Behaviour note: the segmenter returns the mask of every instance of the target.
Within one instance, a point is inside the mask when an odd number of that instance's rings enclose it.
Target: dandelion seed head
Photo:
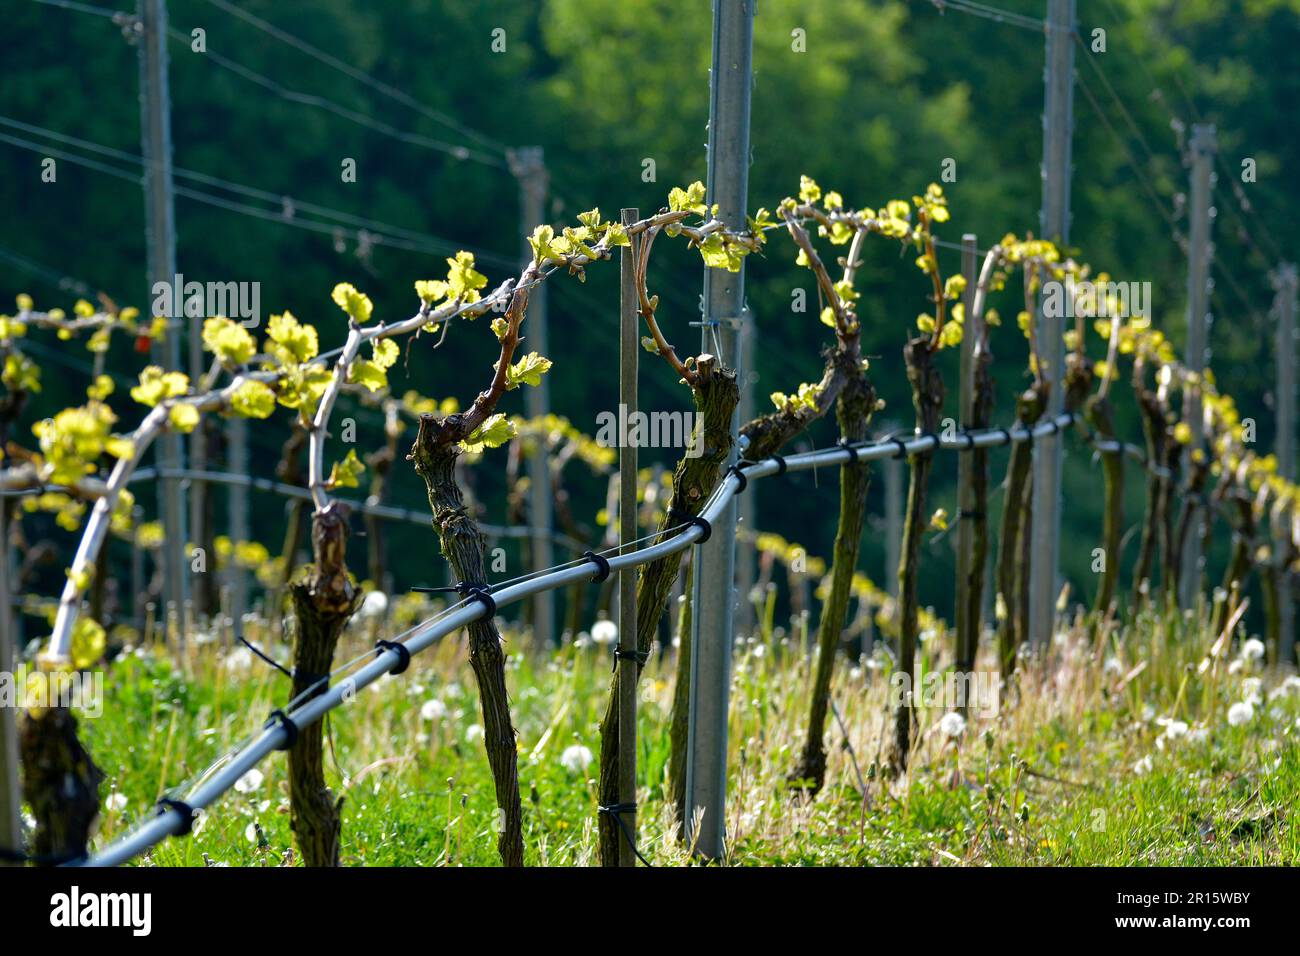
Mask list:
[[[426,701],[422,706],[420,712],[421,719],[425,721],[431,721],[440,720],[446,716],[448,711],[446,705],[440,700],[435,698]]]
[[[1228,723],[1232,726],[1241,726],[1246,724],[1252,720],[1254,715],[1254,707],[1252,703],[1248,701],[1241,701],[1233,704],[1229,709],[1227,716]]]
[[[590,634],[593,642],[600,645],[611,644],[618,640],[619,630],[617,625],[613,620],[604,619],[594,622]]]
[[[244,793],[248,793],[259,788],[263,782],[264,776],[262,772],[256,768],[252,768],[235,782],[234,788],[237,792]]]
[[[585,746],[578,744],[574,744],[566,748],[561,755],[560,762],[564,769],[575,774],[584,773],[594,759],[591,750]]]
[[[951,711],[943,715],[939,722],[939,729],[947,738],[954,739],[960,737],[966,729],[966,721],[964,717],[955,711]]]

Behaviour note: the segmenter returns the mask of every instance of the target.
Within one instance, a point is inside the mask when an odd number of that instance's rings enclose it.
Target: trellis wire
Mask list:
[[[910,439],[879,440],[745,463],[743,470],[745,480],[852,461],[873,461],[896,456],[910,456],[942,449],[964,451],[1022,442],[1057,433],[1075,422],[1077,414],[1066,412],[1030,427],[1000,428],[964,432],[948,437],[933,434],[917,435]],[[232,788],[237,780],[289,740],[283,723],[270,723],[244,749],[220,758],[221,768],[201,781],[184,801],[193,811],[203,810]],[[116,866],[126,862],[174,834],[187,832],[193,821],[184,820],[181,811],[171,806],[161,807],[157,815],[92,856],[67,865]],[[336,684],[300,706],[286,708],[287,717],[298,727],[310,725],[392,670],[402,660],[398,651],[375,649],[373,660],[343,683]],[[590,579],[600,568],[598,563],[589,559],[490,592],[497,608],[524,600],[543,590],[566,587]],[[472,600],[446,610],[436,617],[412,628],[404,645],[411,655],[421,652],[449,634],[483,617],[487,610],[482,602]],[[681,551],[695,543],[705,531],[694,523],[673,537],[626,554],[612,555],[606,559],[612,572],[635,567]],[[727,472],[700,515],[707,523],[714,520],[738,492],[743,480],[735,472]]]

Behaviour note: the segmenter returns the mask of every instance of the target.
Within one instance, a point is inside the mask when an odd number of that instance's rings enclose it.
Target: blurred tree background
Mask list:
[[[261,282],[262,315],[289,309],[322,327],[322,349],[341,343],[346,320],[328,299],[334,282],[349,281],[369,294],[385,321],[410,315],[417,305],[411,282],[445,273],[442,257],[461,247],[475,250],[494,285],[520,253],[519,195],[500,146],[543,145],[551,175],[551,222],[567,222],[586,207],[658,209],[671,187],[704,178],[711,5],[693,0],[400,2],[242,0],[236,8],[273,23],[281,39],[232,13],[228,0],[171,0],[171,93],[175,166],[443,239],[447,250],[360,243],[356,227],[320,233],[293,226],[318,217],[182,177],[178,185],[241,203],[243,212],[177,196],[178,268],[189,280]],[[1105,29],[1105,53],[1077,49],[1071,246],[1114,279],[1152,282],[1155,323],[1181,344],[1186,300],[1182,143],[1194,121],[1217,124],[1220,150],[1211,346],[1218,379],[1272,446],[1273,346],[1267,269],[1295,251],[1300,204],[1286,170],[1296,165],[1300,133],[1290,119],[1297,101],[1300,0],[1103,0],[1079,5],[1084,45]],[[984,248],[1007,232],[1038,232],[1044,35],[921,0],[760,0],[756,24],[750,208],[776,205],[806,173],[856,207],[919,193],[954,159],[947,241],[973,231]],[[43,265],[147,310],[142,193],[132,182],[61,160],[56,184],[41,183],[41,158],[58,149],[138,175],[131,162],[2,123],[0,199],[9,227],[0,243],[6,297],[29,290],[44,307],[73,302]],[[2,116],[138,156],[140,151],[137,52],[110,18],[30,0],[4,0]],[[591,434],[597,412],[616,407],[617,264],[594,267],[586,285],[561,275],[549,285],[553,409]],[[815,290],[784,235],[773,235],[765,257],[747,262],[747,293],[757,326],[757,402],[817,378],[827,331],[810,311],[792,312],[792,289]],[[864,349],[888,419],[911,426],[900,348],[927,304],[924,276],[890,244],[872,242],[861,278]],[[393,388],[469,402],[487,381],[496,346],[484,325],[458,325],[438,352],[426,336],[392,372]],[[830,472],[757,487],[759,525],[829,555],[834,523]],[[1090,552],[1100,533],[1100,474],[1075,443],[1066,469],[1063,566],[1084,595],[1091,595]],[[662,242],[650,280],[665,302],[660,314],[675,345],[695,346],[700,259]],[[44,388],[22,426],[83,397],[89,353],[51,342],[31,354],[45,367]],[[442,581],[433,533],[402,525],[390,538],[398,586]],[[1010,320],[994,336],[1001,422],[1010,418],[1011,397],[1025,382],[1025,343]],[[921,600],[950,615],[952,540],[937,536],[928,548]],[[296,37],[396,88],[427,109],[417,112],[294,48]],[[475,479],[490,521],[503,522],[503,452],[487,454]],[[643,409],[678,409],[684,395],[658,363],[643,364]],[[287,418],[251,426],[253,472],[271,474]],[[282,532],[282,502],[254,493],[256,535],[276,553]],[[883,527],[873,518],[862,560],[867,575],[885,583]],[[422,485],[400,460],[391,501],[421,508]],[[575,473],[573,493],[590,517],[603,502],[603,483]],[[350,406],[364,447],[382,443],[382,416]],[[943,459],[932,502],[956,513],[952,459]],[[124,342],[115,346],[108,368],[128,381],[145,362]],[[1140,438],[1127,387],[1119,389],[1121,432]],[[999,6],[1041,19],[1045,2],[999,0]],[[129,427],[142,415],[120,388],[113,401]],[[1139,520],[1141,488],[1130,469],[1128,520]],[[955,354],[945,353],[950,412],[955,417]],[[825,422],[805,438],[808,448],[835,440]],[[43,578],[41,592],[53,595],[63,575],[58,564]],[[1241,184],[1241,161],[1255,159],[1259,181]],[[326,108],[281,95],[284,90],[325,98]],[[341,181],[342,160],[356,159],[356,183]],[[207,53],[190,50],[193,29],[204,29]],[[882,482],[876,477],[869,507],[880,515]],[[959,270],[958,252],[944,250],[944,272]],[[1019,309],[1011,295],[996,303],[1009,318]],[[805,30],[806,50],[794,49],[793,30]],[[152,511],[154,494],[140,487],[137,497]],[[467,148],[463,158],[428,142]],[[71,550],[71,534],[49,531]]]

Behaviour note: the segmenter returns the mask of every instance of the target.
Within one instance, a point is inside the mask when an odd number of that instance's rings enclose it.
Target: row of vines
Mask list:
[[[22,543],[23,514],[44,510],[81,535],[38,663],[47,674],[96,667],[106,652],[106,540],[115,535],[154,549],[166,546],[156,524],[139,524],[130,480],[160,434],[192,432],[219,418],[285,419],[279,478],[309,491],[311,563],[295,569],[292,558],[308,525],[307,501],[293,509],[278,558],[260,543],[212,539],[206,552],[257,571],[272,615],[282,616],[293,639],[294,698],[320,693],[341,636],[365,598],[346,559],[349,507],[336,493],[368,481],[371,500],[382,500],[406,419],[418,426],[406,459],[426,485],[432,522],[453,583],[490,587],[485,535],[467,501],[464,462],[509,447],[506,469],[517,490],[521,456],[542,453],[551,459],[559,521],[576,554],[594,533],[574,516],[561,473],[574,458],[607,475],[614,455],[563,419],[521,420],[499,410],[506,393],[538,384],[554,363],[523,345],[531,293],[559,273],[583,280],[587,269],[630,245],[644,345],[695,407],[702,455],[681,457],[665,484],[650,472],[639,476],[645,516],[660,541],[700,512],[719,482],[737,441],[730,428],[740,393],[736,371],[708,352],[685,356],[673,343],[650,273],[656,242],[682,242],[699,252],[707,268],[736,271],[783,236],[817,285],[820,322],[803,333],[825,362],[820,380],[771,396],[774,410],[741,426],[748,460],[775,456],[819,419],[833,417],[841,443],[863,443],[880,407],[860,342],[858,273],[864,244],[885,239],[913,255],[923,309],[901,351],[919,435],[939,432],[947,391],[937,357],[966,341],[971,348],[974,415],[964,428],[990,427],[997,390],[989,372],[999,313],[987,304],[996,293],[1011,297],[1028,347],[1028,385],[1014,397],[1015,421],[1026,428],[1041,420],[1055,386],[1084,438],[1100,442],[1105,501],[1098,547],[1120,554],[1126,469],[1113,408],[1124,382],[1142,415],[1146,503],[1133,581],[1123,583],[1119,559],[1105,562],[1091,612],[1099,626],[1125,613],[1176,604],[1181,549],[1190,534],[1215,534],[1215,521],[1197,522],[1198,508],[1226,519],[1232,534],[1231,558],[1209,610],[1226,639],[1238,620],[1251,573],[1260,581],[1272,647],[1281,649],[1277,609],[1280,590],[1292,588],[1300,539],[1297,488],[1279,477],[1274,459],[1253,452],[1231,397],[1218,393],[1212,373],[1190,373],[1150,319],[1096,316],[1099,302],[1076,302],[1065,369],[1048,369],[1039,352],[1033,315],[1047,281],[1085,290],[1099,275],[1046,240],[1009,234],[987,250],[975,284],[940,270],[936,231],[950,216],[942,189],[859,209],[804,176],[797,194],[736,224],[720,222],[700,183],[673,189],[663,210],[626,226],[593,209],[560,229],[541,224],[528,237],[534,254],[525,269],[491,288],[469,252],[451,257],[445,277],[416,281],[414,315],[384,322],[363,291],[341,282],[330,296],[341,316],[305,322],[286,310],[270,318],[263,341],[227,317],[206,317],[200,331],[212,366],[200,381],[150,364],[122,402],[103,364],[113,335],[133,336],[142,352],[169,329],[111,302],[77,302],[71,315],[19,296],[15,315],[0,317],[4,395],[0,403],[1,487],[14,539]],[[928,502],[934,450],[911,454],[896,601],[859,572],[870,466],[856,459],[841,466],[838,521],[831,558],[817,565],[821,606],[805,743],[790,774],[792,784],[815,795],[824,782],[830,689],[838,651],[875,607],[899,672],[910,675],[927,614],[917,600],[923,535],[944,518]],[[1032,445],[1016,443],[1006,466],[1000,527],[992,534],[989,451],[971,450],[974,544],[973,582],[991,569],[997,598],[993,627],[1001,676],[1012,682],[1028,632]],[[65,860],[85,853],[98,807],[99,769],[78,740],[76,718],[58,706],[27,711],[21,733],[24,796],[36,817],[35,858]],[[468,626],[469,661],[478,685],[485,748],[501,813],[498,849],[507,866],[525,861],[521,805],[502,634],[490,617]],[[292,826],[303,860],[312,865],[338,864],[341,822],[324,773],[320,724],[302,729],[289,750]],[[497,360],[478,383],[455,377],[461,396],[393,395],[387,379],[402,347],[434,349],[476,319],[497,341]],[[16,430],[28,399],[41,388],[41,370],[23,345],[36,332],[85,341],[97,366],[84,403],[34,423],[29,443]],[[637,579],[637,649],[648,655],[685,569],[681,553],[646,564]],[[385,435],[364,461],[354,450],[326,465],[331,414],[344,394],[383,410]],[[682,604],[669,775],[682,821],[691,607]],[[618,803],[619,712],[613,683],[601,727],[600,799]],[[883,769],[905,773],[916,731],[915,709],[905,697],[889,721]],[[953,657],[959,670],[973,670],[982,619],[977,585]],[[381,525],[367,517],[370,580],[384,580]],[[616,820],[600,816],[600,859],[616,863],[620,837]],[[768,574],[794,547],[773,535],[757,536]],[[1184,395],[1198,395],[1204,416],[1202,445],[1179,413]],[[341,320],[347,327],[341,347],[321,350]],[[195,595],[199,614],[216,614],[216,597]],[[526,495],[511,495],[511,521],[518,524]]]

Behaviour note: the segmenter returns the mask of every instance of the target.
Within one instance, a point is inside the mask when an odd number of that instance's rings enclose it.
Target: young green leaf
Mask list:
[[[503,414],[497,413],[490,416],[462,442],[462,447],[469,453],[481,452],[485,448],[495,448],[509,441],[516,434],[516,426]]]
[[[228,366],[239,366],[249,361],[256,352],[256,343],[250,333],[242,326],[225,317],[214,317],[206,320],[203,325],[202,338],[204,349],[215,354],[222,364]]]
[[[273,413],[276,401],[275,391],[264,383],[256,381],[246,381],[231,395],[231,409],[237,416],[247,418],[266,419]]]
[[[370,321],[373,310],[373,305],[370,299],[349,283],[339,283],[334,288],[331,294],[332,300],[346,313],[359,324],[364,324]]]
[[[388,387],[387,375],[384,368],[375,363],[365,359],[358,358],[350,364],[348,382],[360,385],[372,393],[380,391]]]
[[[350,449],[342,462],[335,462],[331,469],[327,482],[330,488],[348,487],[353,488],[359,487],[359,480],[365,469],[365,465],[358,459],[355,449]]]
[[[513,389],[523,385],[539,386],[542,377],[552,366],[553,362],[534,351],[529,353],[518,361],[507,368],[507,389]]]

